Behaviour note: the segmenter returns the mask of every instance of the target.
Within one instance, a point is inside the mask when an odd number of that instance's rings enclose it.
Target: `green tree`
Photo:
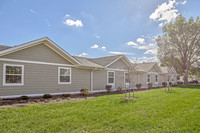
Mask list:
[[[198,16],[195,21],[191,16],[187,22],[186,18],[181,15],[178,15],[175,21],[165,25],[162,30],[163,30],[163,35],[158,37],[156,41],[159,48],[158,49],[158,55],[157,55],[163,65],[173,65],[177,70],[180,74],[183,74],[185,83],[188,83],[188,75],[191,68],[196,62],[200,60],[200,20]]]

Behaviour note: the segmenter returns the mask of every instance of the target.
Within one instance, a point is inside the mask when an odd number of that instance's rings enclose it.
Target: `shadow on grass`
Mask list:
[[[183,85],[185,86],[180,86],[180,88],[184,88],[195,89],[200,89],[200,85]]]
[[[121,98],[123,99],[119,101],[120,104],[124,104],[136,102],[136,99],[138,99],[138,97],[135,97],[135,99],[127,99]]]
[[[170,93],[168,94],[174,93],[178,93],[174,90],[169,90],[171,91],[163,91],[166,93]]]

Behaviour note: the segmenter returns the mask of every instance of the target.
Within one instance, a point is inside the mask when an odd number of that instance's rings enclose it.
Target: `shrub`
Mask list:
[[[167,83],[166,82],[162,82],[163,87],[166,87],[167,85]]]
[[[71,94],[62,94],[62,97],[66,97],[66,98],[71,96],[69,95]]]
[[[123,87],[118,87],[118,90],[121,91],[123,90]]]
[[[28,100],[30,98],[27,96],[23,96],[19,97],[19,100]]]
[[[142,85],[143,84],[136,84],[137,89],[141,89]]]
[[[106,85],[105,88],[107,92],[110,92],[112,87],[111,85]]]
[[[149,90],[150,89],[152,88],[152,83],[148,83],[147,85]]]
[[[80,90],[81,94],[84,96],[86,96],[90,94],[90,91],[88,89],[84,88]]]
[[[50,94],[45,94],[44,93],[43,98],[47,99],[48,98],[52,98],[52,95]]]

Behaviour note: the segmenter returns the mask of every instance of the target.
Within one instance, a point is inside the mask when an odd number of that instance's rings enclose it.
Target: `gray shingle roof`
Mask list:
[[[104,67],[91,61],[87,58],[83,57],[73,56],[74,58],[80,62],[83,66],[94,67]]]
[[[2,51],[6,49],[10,48],[12,47],[8,46],[0,45],[0,51]]]
[[[147,62],[145,63],[140,63],[134,64],[135,68],[146,72],[150,71],[150,69],[157,63],[153,62]]]
[[[106,66],[120,57],[124,55],[116,55],[114,56],[109,56],[97,58],[93,58],[89,59],[91,61],[95,63],[105,67]]]

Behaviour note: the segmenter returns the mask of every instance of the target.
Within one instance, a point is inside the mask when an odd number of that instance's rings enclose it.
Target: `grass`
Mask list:
[[[115,132],[120,133],[135,132],[139,132],[143,133],[148,132],[196,132],[200,132],[200,86],[188,86],[186,87],[181,87],[173,88],[174,91],[170,92],[165,92],[164,89],[156,89],[145,92],[139,92],[135,94],[138,99],[131,99],[127,100],[122,98],[124,95],[112,95],[102,96],[92,99],[82,101],[43,105],[31,105],[27,107],[19,108],[8,108],[0,110],[0,133],[9,132],[35,132],[39,133],[54,132],[93,132],[97,133],[106,132]]]

